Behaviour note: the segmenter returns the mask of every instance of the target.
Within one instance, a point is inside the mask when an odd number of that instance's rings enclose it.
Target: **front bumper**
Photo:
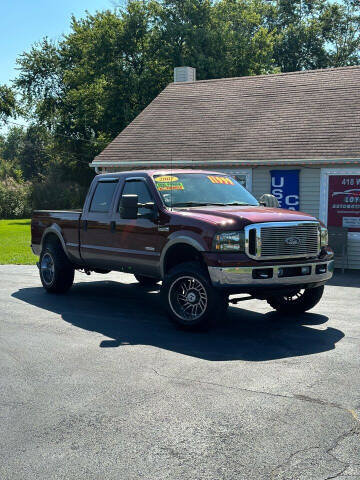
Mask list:
[[[223,287],[267,287],[271,288],[280,286],[315,284],[329,280],[332,277],[334,268],[334,260],[321,262],[292,264],[293,265],[282,265],[234,267],[217,267],[209,266],[208,269],[211,280],[214,286]]]

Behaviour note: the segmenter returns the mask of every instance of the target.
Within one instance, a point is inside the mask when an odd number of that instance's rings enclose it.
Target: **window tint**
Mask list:
[[[128,181],[126,182],[123,190],[122,195],[129,194],[134,194],[138,195],[138,199],[139,203],[153,202],[153,199],[146,185],[143,181],[133,180],[135,181]],[[149,213],[149,210],[144,208],[139,208],[139,214],[144,214]]]
[[[118,182],[99,182],[97,186],[93,197],[91,202],[90,209],[91,212],[109,212],[111,204],[114,192]]]

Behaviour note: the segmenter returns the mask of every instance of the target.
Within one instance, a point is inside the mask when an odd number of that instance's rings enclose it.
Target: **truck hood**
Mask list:
[[[225,226],[235,225],[233,227],[241,228],[246,225],[253,223],[272,222],[301,221],[318,221],[315,217],[305,213],[285,209],[250,206],[209,206],[205,207],[195,207],[180,209],[176,211],[185,216],[214,224]]]

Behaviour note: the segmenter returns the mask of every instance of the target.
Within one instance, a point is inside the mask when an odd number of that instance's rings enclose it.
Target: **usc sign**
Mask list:
[[[273,170],[270,172],[271,176],[271,194],[275,196],[278,199],[280,208],[283,208],[293,210],[299,210],[300,205],[299,198],[299,170]]]

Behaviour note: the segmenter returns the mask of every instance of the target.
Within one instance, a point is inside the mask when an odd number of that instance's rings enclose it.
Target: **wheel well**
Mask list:
[[[59,244],[62,248],[61,242],[57,235],[54,233],[51,232],[46,234],[42,242],[42,248],[49,244]]]
[[[167,273],[174,267],[182,263],[192,261],[196,261],[203,265],[204,263],[203,258],[201,253],[193,247],[184,243],[180,243],[182,244],[177,244],[170,247],[166,254],[164,261],[164,267],[163,271],[165,275]]]

